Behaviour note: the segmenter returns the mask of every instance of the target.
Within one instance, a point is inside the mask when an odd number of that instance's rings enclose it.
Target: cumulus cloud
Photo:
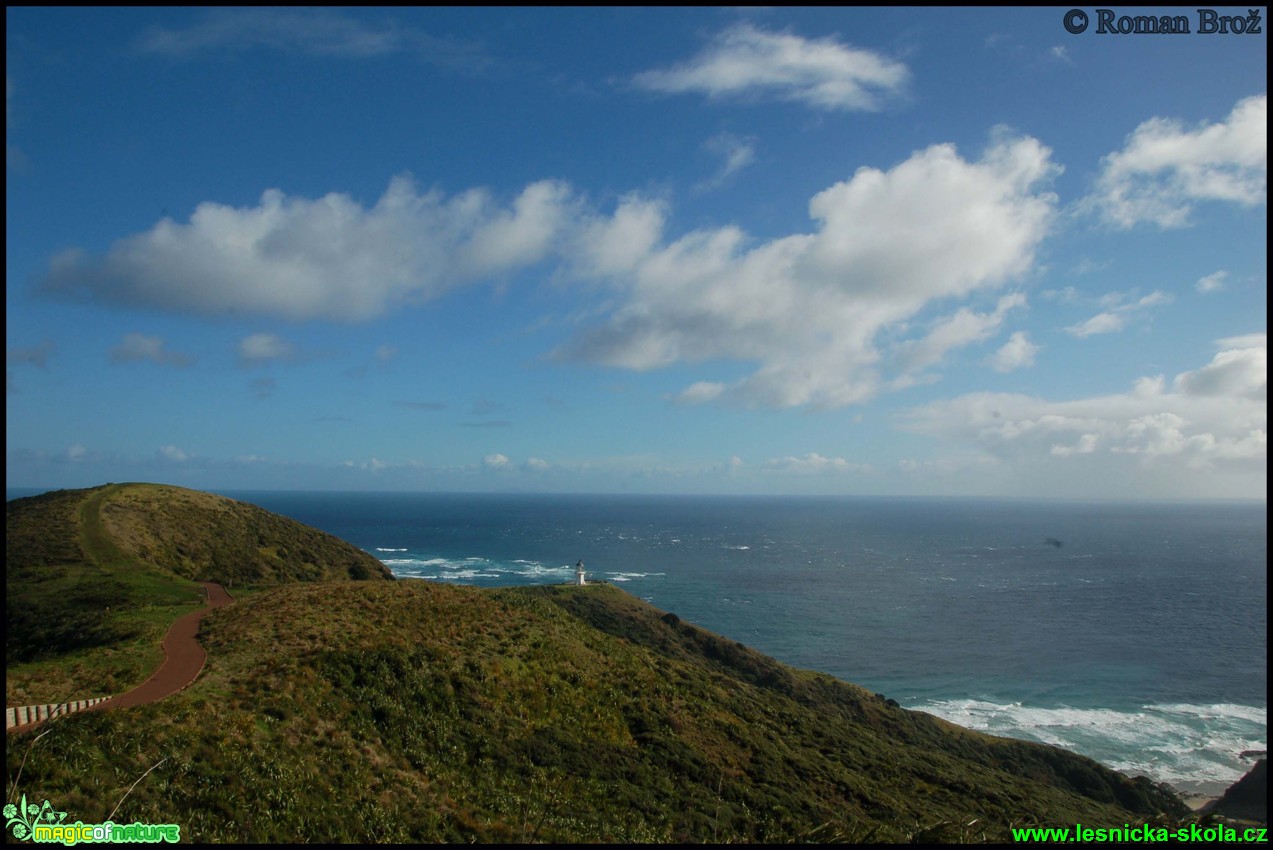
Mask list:
[[[383,470],[395,468],[393,464],[380,460],[374,456],[366,461],[344,461],[342,466],[351,469],[357,469],[377,473]]]
[[[895,353],[905,377],[940,362],[949,351],[987,339],[998,331],[1008,311],[1026,304],[1026,297],[1019,292],[1000,298],[994,311],[982,315],[967,308],[961,308],[954,314],[938,321],[922,339],[904,341],[898,345]]]
[[[262,365],[272,361],[291,359],[295,354],[295,348],[292,343],[274,334],[268,333],[254,333],[242,339],[237,347],[240,364],[247,366]]]
[[[1207,294],[1219,291],[1224,288],[1224,282],[1228,275],[1227,271],[1218,271],[1200,278],[1194,286],[1199,293]]]
[[[910,76],[905,65],[874,52],[848,46],[830,38],[812,40],[788,33],[770,33],[743,22],[720,33],[706,49],[690,61],[672,68],[653,70],[636,75],[634,82],[639,88],[666,93],[699,93],[714,98],[750,96],[797,102],[818,110],[877,110],[883,100],[898,95]]]
[[[1114,313],[1103,312],[1084,321],[1066,328],[1067,333],[1082,338],[1094,335],[1117,332],[1122,330],[1125,326],[1125,321],[1123,317]]]
[[[1076,337],[1083,338],[1094,335],[1117,332],[1123,330],[1136,314],[1151,307],[1172,303],[1172,297],[1158,290],[1148,295],[1128,303],[1122,303],[1126,297],[1124,293],[1111,293],[1103,297],[1101,301],[1112,308],[1084,321],[1065,328],[1066,332]]]
[[[737,227],[695,231],[669,243],[648,240],[649,249],[623,255],[630,272],[614,276],[623,298],[604,324],[581,333],[555,355],[639,370],[653,369],[679,362],[725,358],[758,363],[755,373],[723,389],[703,382],[682,392],[682,401],[715,399],[725,394],[748,405],[837,407],[869,399],[883,386],[875,335],[915,316],[931,302],[995,289],[1030,272],[1037,247],[1053,219],[1056,198],[1042,187],[1056,172],[1048,150],[1033,139],[999,136],[979,161],[966,161],[948,144],[921,150],[888,171],[868,168],[816,195],[809,204],[815,230],[755,244]],[[1012,296],[988,317],[957,315],[915,354],[917,361],[929,360],[995,326],[1004,311],[1020,303]],[[640,207],[649,235],[659,220],[648,207]]]
[[[1140,464],[1178,470],[1228,468],[1261,473],[1266,456],[1266,342],[1263,333],[1217,341],[1221,349],[1206,367],[1178,374],[1167,391],[1167,380],[1157,376],[1139,379],[1128,393],[1056,402],[1017,394],[975,393],[913,409],[900,419],[903,429],[977,447],[992,456],[1017,462],[1055,458],[1076,460],[1082,457],[1135,459]]]
[[[166,461],[178,463],[186,461],[191,457],[185,451],[174,445],[166,445],[159,448],[157,453],[160,458]]]
[[[996,371],[1005,373],[1020,368],[1034,366],[1035,356],[1041,347],[1031,343],[1026,332],[1014,332],[1009,339],[988,361],[989,365]]]
[[[905,380],[955,348],[988,338],[1021,296],[1009,296],[990,314],[964,309],[936,322],[927,338],[901,344],[890,364],[875,347],[877,334],[897,331],[936,301],[986,295],[1026,276],[1055,215],[1056,200],[1046,185],[1059,170],[1039,141],[998,133],[980,159],[965,159],[950,145],[932,145],[887,170],[867,167],[812,197],[810,231],[758,242],[733,225],[665,237],[666,204],[636,195],[623,196],[609,215],[592,209],[566,185],[549,180],[531,184],[507,204],[478,189],[447,197],[438,191],[419,193],[409,178],[395,178],[382,198],[369,209],[340,193],[309,201],[269,190],[253,208],[202,203],[185,225],[165,219],[148,231],[120,240],[101,258],[68,251],[55,259],[40,286],[46,291],[201,314],[357,321],[442,295],[455,288],[551,260],[563,279],[602,294],[578,333],[551,356],[640,370],[717,358],[755,363],[754,373],[726,387],[700,382],[681,393],[682,402],[728,400],[746,405],[838,407],[867,400],[889,384],[888,369],[897,368]],[[273,334],[255,334],[239,344],[240,361],[248,366],[296,356],[293,346]]]
[[[1175,391],[1190,396],[1239,397],[1263,401],[1267,399],[1267,381],[1266,336],[1261,334],[1218,340],[1221,351],[1214,356],[1210,364],[1199,369],[1177,375],[1173,384]]]
[[[661,237],[667,213],[665,204],[630,193],[621,199],[611,217],[589,214],[581,222],[567,253],[575,277],[582,279],[602,279],[630,275],[655,248]]]
[[[506,455],[499,453],[487,455],[483,458],[483,466],[488,469],[503,469],[510,468],[512,463]]]
[[[255,207],[236,208],[211,202],[200,204],[185,225],[166,218],[149,230],[117,241],[104,257],[91,257],[73,248],[56,256],[40,285],[43,291],[208,315],[268,315],[291,319],[368,320],[396,305],[429,300],[458,285],[523,267],[545,258],[573,203],[567,186],[549,180],[529,185],[509,206],[500,205],[485,191],[471,190],[449,198],[437,191],[419,193],[410,177],[399,176],[374,206],[367,209],[345,194],[331,193],[317,200],[289,197],[279,190],[268,190]]]
[[[165,343],[161,338],[137,333],[130,333],[125,335],[120,344],[111,350],[110,358],[113,362],[120,363],[147,361],[162,365],[172,365],[180,368],[189,365],[190,359],[187,355],[167,349]]]
[[[691,404],[703,403],[717,399],[726,391],[726,385],[718,382],[711,382],[701,381],[693,384],[677,395],[676,400],[682,403]]]
[[[1167,229],[1187,226],[1195,202],[1220,201],[1249,206],[1267,203],[1267,97],[1263,94],[1239,101],[1224,122],[1187,129],[1180,121],[1156,117],[1141,124],[1128,138],[1123,150],[1105,156],[1094,193],[1086,199],[1083,206],[1098,211],[1107,221],[1124,230],[1146,221]]]

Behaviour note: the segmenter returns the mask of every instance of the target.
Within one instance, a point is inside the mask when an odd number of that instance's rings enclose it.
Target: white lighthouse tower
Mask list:
[[[575,566],[575,584],[579,586],[583,586],[586,584],[585,575],[584,564],[582,560],[579,560]]]

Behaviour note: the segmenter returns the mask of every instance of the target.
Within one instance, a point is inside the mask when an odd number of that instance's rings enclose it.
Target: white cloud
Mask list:
[[[578,228],[568,252],[576,276],[585,279],[627,275],[634,271],[655,247],[661,236],[666,216],[665,206],[659,202],[633,195],[622,197],[612,217],[607,218],[596,215],[587,215]]]
[[[295,349],[293,344],[274,334],[268,333],[254,333],[242,339],[238,345],[238,353],[241,364],[248,366],[264,364],[271,361],[289,359],[295,355]]]
[[[994,312],[979,314],[967,308],[961,308],[956,313],[937,322],[923,339],[907,340],[897,346],[896,356],[903,374],[914,373],[940,362],[949,351],[985,340],[997,332],[1009,310],[1026,305],[1026,297],[1019,292],[1000,298]]]
[[[704,142],[704,147],[707,151],[721,158],[722,163],[715,175],[709,180],[699,185],[701,189],[719,188],[729,181],[734,175],[754,162],[755,158],[754,140],[742,138],[730,133],[720,133]]]
[[[542,459],[534,457],[529,457],[525,463],[525,467],[528,471],[535,472],[542,472],[546,471],[551,467],[550,463]]]
[[[677,401],[684,403],[693,404],[708,402],[720,397],[726,391],[726,385],[722,383],[701,381],[693,384],[678,394]]]
[[[162,338],[136,333],[130,333],[125,335],[120,345],[111,350],[110,357],[112,361],[121,363],[148,360],[157,364],[184,367],[190,363],[190,358],[181,353],[168,350]]]
[[[292,319],[368,320],[402,304],[427,300],[461,284],[524,267],[545,258],[571,207],[568,186],[549,181],[531,184],[507,207],[500,206],[483,190],[471,190],[447,199],[438,191],[419,194],[409,177],[396,177],[375,206],[367,210],[347,195],[333,193],[317,200],[290,197],[269,189],[256,207],[236,208],[210,202],[200,204],[186,225],[165,218],[149,231],[118,240],[104,258],[90,258],[74,248],[55,257],[41,285],[45,291],[90,296],[106,301],[212,315],[269,315]]]
[[[707,49],[685,64],[669,69],[647,71],[635,76],[634,83],[643,89],[671,93],[700,93],[712,97],[756,96],[799,102],[818,110],[874,110],[880,108],[880,100],[897,95],[908,80],[909,72],[905,65],[873,52],[844,45],[831,38],[811,40],[790,34],[765,32],[744,22],[721,32]]]
[[[812,475],[830,473],[849,473],[871,471],[870,465],[854,463],[840,457],[824,457],[814,452],[801,457],[791,456],[771,459],[764,464],[764,471],[802,475]]]
[[[1175,377],[1174,388],[1178,393],[1195,396],[1220,396],[1241,397],[1264,401],[1267,397],[1267,352],[1265,335],[1259,334],[1217,341],[1221,351],[1215,355],[1210,364],[1197,370],[1183,373]]]
[[[1218,271],[1200,278],[1195,285],[1196,290],[1200,293],[1206,294],[1219,291],[1224,288],[1224,282],[1228,275],[1227,271]]]
[[[1166,380],[1156,377],[1139,379],[1129,393],[1056,402],[1014,394],[975,393],[916,408],[902,416],[902,429],[942,438],[954,444],[971,445],[995,457],[1012,461],[1021,475],[1042,474],[1036,465],[1050,458],[1074,462],[1090,457],[1099,467],[1082,466],[1086,475],[1104,476],[1112,485],[1134,489],[1148,469],[1169,475],[1155,480],[1162,486],[1177,488],[1175,492],[1141,491],[1141,495],[1199,496],[1199,480],[1188,473],[1211,470],[1225,470],[1262,481],[1266,478],[1266,350],[1264,334],[1219,341],[1222,349],[1206,367],[1177,375],[1168,393]]]
[[[181,449],[173,445],[164,445],[158,451],[158,455],[164,460],[172,462],[183,462],[189,459],[189,455]]]
[[[511,461],[506,455],[499,453],[487,455],[483,458],[483,464],[486,469],[503,469],[511,467]]]
[[[1118,314],[1106,312],[1098,314],[1080,323],[1070,326],[1065,329],[1071,335],[1082,338],[1094,335],[1121,331],[1125,326],[1125,319]]]
[[[1203,201],[1223,201],[1250,207],[1267,202],[1267,97],[1262,94],[1239,101],[1223,124],[1204,124],[1193,130],[1185,129],[1179,121],[1156,117],[1141,124],[1129,137],[1123,149],[1105,157],[1095,192],[1085,200],[1084,206],[1097,210],[1112,224],[1125,229],[1146,221],[1164,228],[1186,227],[1194,204]]]
[[[1152,307],[1171,303],[1172,297],[1160,291],[1156,291],[1129,303],[1122,303],[1127,297],[1125,293],[1110,293],[1102,297],[1101,302],[1112,308],[1077,324],[1065,328],[1066,332],[1076,337],[1083,338],[1094,335],[1122,331],[1134,314]]]
[[[1095,434],[1082,434],[1075,445],[1069,446],[1058,444],[1054,444],[1051,449],[1051,454],[1058,456],[1066,456],[1076,454],[1089,454],[1095,452],[1099,439],[1099,435]]]
[[[358,321],[546,260],[559,264],[562,279],[611,295],[593,306],[598,319],[553,355],[640,370],[715,358],[756,363],[753,374],[725,388],[701,382],[681,394],[686,402],[728,397],[744,405],[837,407],[867,400],[889,384],[875,341],[880,332],[897,330],[933,302],[991,292],[1027,275],[1055,214],[1056,199],[1044,186],[1059,171],[1040,142],[998,134],[979,160],[964,160],[950,144],[922,149],[887,171],[867,167],[810,199],[811,231],[756,243],[735,227],[699,230],[665,241],[665,204],[630,194],[607,216],[591,210],[565,184],[549,181],[530,184],[508,205],[477,189],[447,198],[437,191],[420,194],[409,178],[397,177],[371,209],[340,193],[310,200],[267,191],[255,208],[202,203],[186,225],[165,219],[150,230],[118,241],[104,257],[90,258],[73,251],[55,258],[42,285],[46,291],[76,293],[107,301],[204,314]],[[957,310],[901,360],[904,380],[917,380],[907,370],[936,362],[950,349],[986,338],[1002,321],[1003,306],[986,315]],[[296,355],[291,345],[272,334],[256,334],[239,345],[246,366]]]
[[[623,299],[604,326],[583,332],[556,355],[645,371],[681,362],[726,358],[759,363],[754,373],[724,391],[747,405],[839,407],[871,398],[883,384],[874,339],[881,330],[898,327],[932,302],[999,288],[1031,271],[1035,251],[1054,217],[1055,197],[1038,187],[1056,173],[1048,150],[1033,139],[999,137],[978,162],[965,161],[949,144],[921,150],[887,172],[868,168],[814,196],[809,205],[817,229],[753,245],[737,227],[698,231],[626,256],[632,272],[615,280]],[[988,319],[968,313],[969,330],[953,319],[944,339],[931,340],[929,358],[977,336],[1015,302],[1011,300]],[[707,400],[722,396],[716,385],[699,383],[684,391],[682,400]]]
[[[1014,332],[1009,339],[988,361],[989,365],[996,371],[1005,373],[1020,368],[1034,366],[1035,356],[1040,349],[1038,345],[1031,343],[1026,332]]]

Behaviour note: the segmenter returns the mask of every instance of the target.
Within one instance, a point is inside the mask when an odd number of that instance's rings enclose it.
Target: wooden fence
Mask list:
[[[110,697],[100,697],[91,699],[55,704],[38,705],[6,708],[6,729],[30,724],[46,720],[56,716],[78,712],[110,699]]]

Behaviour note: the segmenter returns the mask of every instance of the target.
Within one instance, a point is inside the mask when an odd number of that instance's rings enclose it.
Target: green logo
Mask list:
[[[180,839],[180,826],[173,824],[117,824],[111,821],[88,825],[80,821],[65,823],[67,812],[56,810],[47,799],[41,807],[28,802],[24,793],[20,804],[9,803],[4,806],[3,813],[7,820],[6,828],[11,829],[14,839],[30,840],[36,843],[59,843],[69,847],[81,843],[155,843],[164,842],[177,843]]]
[[[31,837],[37,824],[61,824],[66,817],[66,812],[55,811],[47,799],[41,807],[28,803],[24,793],[20,805],[10,803],[5,805],[3,811],[7,820],[6,829],[12,828],[14,837],[20,840]]]

